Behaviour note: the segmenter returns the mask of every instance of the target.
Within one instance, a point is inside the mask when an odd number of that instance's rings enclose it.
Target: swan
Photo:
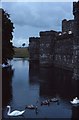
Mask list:
[[[7,115],[10,116],[17,116],[22,115],[25,111],[26,110],[20,111],[16,110],[12,112],[9,111],[11,111],[11,107],[9,106],[6,107],[9,108]]]
[[[76,96],[73,100],[74,101],[69,101],[73,104],[79,104],[79,100]]]

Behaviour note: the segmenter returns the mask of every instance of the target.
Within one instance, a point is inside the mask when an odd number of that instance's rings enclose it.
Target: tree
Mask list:
[[[14,54],[14,52],[12,42],[13,35],[12,34],[14,27],[12,21],[10,20],[10,16],[7,12],[2,9],[1,8],[2,12],[2,63],[7,63],[7,61],[12,59]]]
[[[23,48],[26,44],[24,43],[22,44]]]

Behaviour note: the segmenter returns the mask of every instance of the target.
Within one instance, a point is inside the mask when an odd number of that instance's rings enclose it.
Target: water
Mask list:
[[[2,86],[3,88],[2,93],[3,105],[2,103],[3,111],[3,118],[26,118],[78,118],[79,106],[75,106],[71,105],[70,100],[71,100],[76,96],[78,96],[79,97],[78,93],[79,91],[79,81],[77,80],[73,80],[72,77],[72,72],[66,71],[68,70],[64,70],[57,68],[40,68],[38,64],[39,63],[29,63],[29,61],[28,60],[18,59],[13,59],[11,62],[12,66],[6,69],[7,68],[3,68],[3,81]],[[8,110],[6,106],[9,105],[11,106],[11,111],[16,110],[14,109],[20,110],[24,110],[26,106],[31,104],[39,106],[38,107],[38,113],[34,110],[32,110],[26,109],[25,114],[24,112],[23,116],[14,117],[10,117],[6,114]],[[59,99],[59,103],[50,103],[50,105],[45,105],[41,106],[41,101],[52,98],[54,97],[56,97]]]

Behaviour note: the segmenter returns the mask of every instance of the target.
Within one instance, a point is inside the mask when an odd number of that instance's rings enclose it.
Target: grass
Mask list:
[[[29,56],[28,48],[24,47],[25,48],[21,47],[23,48],[14,48],[14,53],[15,51],[14,58],[28,58]]]

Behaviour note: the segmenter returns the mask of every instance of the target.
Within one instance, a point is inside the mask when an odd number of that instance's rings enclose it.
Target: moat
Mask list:
[[[70,71],[65,70],[54,67],[46,68],[40,68],[38,63],[29,63],[29,61],[25,59],[20,59],[16,58],[11,61],[11,65],[13,65],[9,68],[3,68],[3,90],[2,89],[3,93],[3,118],[44,118],[77,118],[79,119],[78,113],[79,109],[79,106],[73,106],[70,102],[73,98],[77,96],[79,99],[79,80],[76,80],[72,79],[73,75],[74,74]],[[38,111],[36,114],[35,110],[32,110],[26,109],[25,113],[21,116],[15,117],[11,117],[7,116],[7,112],[8,110],[6,106],[9,105],[11,106],[11,111],[16,110],[14,109],[20,110],[24,110],[26,106],[31,104],[39,106],[38,107]],[[53,98],[56,97],[59,99],[59,103],[55,102],[54,103],[50,103],[50,105],[45,105],[41,106],[41,101],[52,98]]]

